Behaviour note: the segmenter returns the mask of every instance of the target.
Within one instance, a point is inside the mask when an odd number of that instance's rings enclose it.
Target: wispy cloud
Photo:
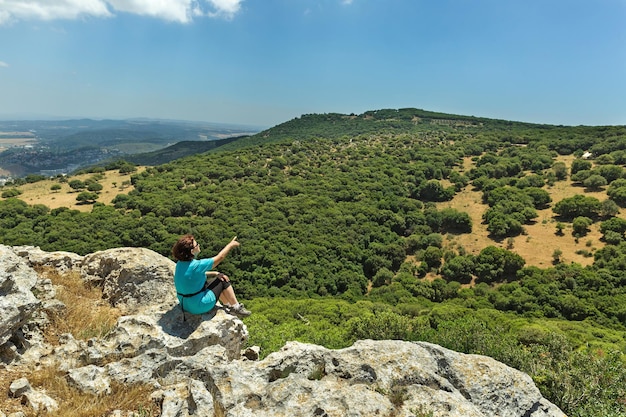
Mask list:
[[[107,2],[113,9],[117,11],[157,18],[169,21],[184,23],[188,23],[191,18],[191,10],[192,2],[189,0],[169,0],[165,1],[143,0],[107,0]]]
[[[9,67],[9,66],[6,62],[0,61],[0,67]]]
[[[353,0],[341,0],[341,3],[345,5],[349,5],[353,3]]]
[[[179,23],[189,23],[196,17],[204,16],[217,17],[231,19],[240,11],[243,0],[92,0],[0,0],[0,25],[22,20],[41,20],[74,19],[88,17],[99,18],[112,17],[117,12],[127,13],[156,18]]]
[[[207,0],[215,10],[209,14],[213,16],[224,17],[230,19],[234,17],[239,11],[241,7],[243,0]]]
[[[0,0],[0,23],[5,23],[20,20],[44,20],[67,19],[74,19],[84,16],[107,17],[110,13],[104,1],[98,0]]]

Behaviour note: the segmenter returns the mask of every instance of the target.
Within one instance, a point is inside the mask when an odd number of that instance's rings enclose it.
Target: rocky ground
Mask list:
[[[83,256],[65,252],[46,253],[34,247],[9,247],[0,245],[0,372],[10,376],[15,369],[55,366],[71,385],[87,396],[108,396],[114,384],[151,386],[151,399],[157,406],[160,415],[170,417],[201,416],[371,416],[524,417],[565,416],[558,408],[543,398],[529,376],[487,357],[457,353],[429,343],[396,341],[359,341],[349,348],[334,350],[293,341],[261,361],[256,347],[244,348],[248,333],[242,321],[218,308],[210,314],[199,316],[187,315],[185,322],[176,300],[172,280],[174,265],[172,261],[147,249],[119,248]],[[81,341],[69,333],[58,335],[58,344],[49,344],[43,336],[48,320],[45,313],[67,307],[56,298],[54,285],[40,272],[44,268],[52,268],[60,273],[79,272],[83,280],[102,288],[103,299],[121,311],[121,316],[112,330],[102,337]],[[6,417],[2,406],[12,398],[20,400],[27,411],[13,412],[8,416],[55,414],[61,400],[32,385],[26,376],[11,381],[8,392],[0,393],[0,417]],[[119,409],[111,411],[110,416],[136,416],[132,410]]]

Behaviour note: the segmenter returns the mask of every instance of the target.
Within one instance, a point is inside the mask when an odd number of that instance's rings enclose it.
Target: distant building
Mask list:
[[[67,174],[67,170],[65,169],[57,169],[55,170],[40,170],[39,174],[45,176],[49,177],[53,177],[57,175],[65,175]]]
[[[584,152],[586,153],[583,153],[582,157],[583,159],[587,159],[591,157],[592,155],[592,153],[588,151]]]

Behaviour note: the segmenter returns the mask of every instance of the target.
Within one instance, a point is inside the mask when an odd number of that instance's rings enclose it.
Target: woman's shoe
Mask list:
[[[235,315],[241,318],[250,316],[251,312],[245,308],[243,303],[239,303],[238,307],[228,306],[227,308],[227,312]]]

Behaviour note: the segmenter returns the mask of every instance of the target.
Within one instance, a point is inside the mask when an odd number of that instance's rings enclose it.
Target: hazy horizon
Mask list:
[[[141,0],[95,0],[88,2],[69,2],[65,0],[16,0],[3,4],[0,14],[0,115],[46,115],[51,118],[156,119],[201,121],[270,127],[308,113],[362,113],[369,110],[412,107],[437,112],[550,125],[626,125],[626,2],[618,0],[591,3],[583,0],[513,0],[505,2],[478,0],[472,2],[405,0],[386,2],[366,0],[303,0],[298,2],[233,0],[167,0],[156,2]]]

